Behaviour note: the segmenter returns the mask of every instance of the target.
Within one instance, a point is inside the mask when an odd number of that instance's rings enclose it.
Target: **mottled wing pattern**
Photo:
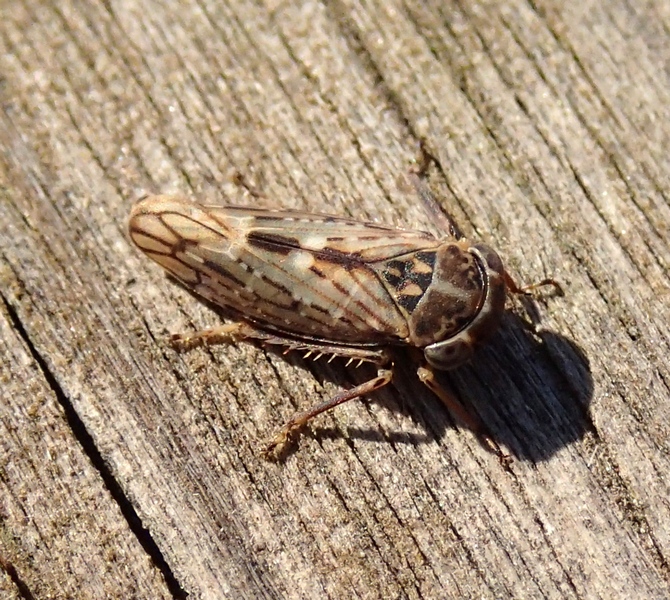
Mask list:
[[[424,246],[432,247],[436,245],[435,237],[425,232],[392,228],[386,226],[339,217],[294,211],[278,211],[232,207],[207,206],[206,209],[214,216],[234,223],[234,219],[240,219],[244,222],[249,222],[249,217],[253,218],[253,231],[256,239],[271,239],[275,236],[288,240],[304,249],[325,254],[331,253],[352,256],[357,262],[370,263],[411,253]]]
[[[321,340],[359,346],[381,345],[406,342],[409,334],[405,311],[399,309],[391,289],[397,271],[393,261],[423,250],[430,252],[440,243],[427,233],[392,229],[346,219],[287,211],[268,211],[235,207],[201,206],[181,199],[158,196],[146,199],[136,205],[131,216],[130,229],[133,240],[148,255],[201,296],[238,314],[262,328],[286,334],[298,339]]]

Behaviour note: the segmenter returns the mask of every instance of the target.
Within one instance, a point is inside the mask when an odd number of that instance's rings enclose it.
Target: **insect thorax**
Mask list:
[[[500,259],[494,251],[483,245],[473,245],[465,240],[444,242],[435,251],[418,253],[411,258],[413,269],[405,269],[403,281],[395,300],[407,310],[411,344],[424,349],[425,357],[431,365],[440,369],[451,369],[469,360],[476,345],[486,339],[497,329],[504,309],[505,297],[504,268]],[[432,277],[427,281],[416,274],[422,270],[416,262],[432,266]],[[416,292],[416,302],[407,301],[411,291]],[[417,289],[425,285],[425,290],[419,295]]]

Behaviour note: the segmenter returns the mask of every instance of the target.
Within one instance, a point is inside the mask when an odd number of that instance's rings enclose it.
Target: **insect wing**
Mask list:
[[[141,249],[196,293],[265,329],[287,334],[293,338],[330,341],[359,346],[381,345],[406,341],[409,333],[405,315],[398,309],[376,267],[381,262],[426,248],[433,248],[439,243],[427,233],[392,229],[340,218],[284,211],[267,211],[235,207],[201,206],[181,199],[158,196],[145,199],[136,205],[130,219],[130,235]]]
[[[206,206],[208,211],[225,219],[252,217],[253,239],[272,239],[275,235],[279,241],[287,246],[296,246],[320,254],[340,254],[362,263],[370,263],[410,253],[424,246],[436,246],[436,239],[430,234],[425,232],[399,229],[335,216],[293,211],[275,211],[234,207]]]

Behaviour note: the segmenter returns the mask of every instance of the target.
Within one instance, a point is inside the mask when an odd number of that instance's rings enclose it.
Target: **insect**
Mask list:
[[[443,240],[423,231],[403,230],[332,216],[229,206],[203,206],[178,197],[151,196],[141,199],[132,209],[128,227],[133,242],[147,255],[193,292],[223,308],[233,322],[191,335],[173,335],[172,342],[179,347],[248,340],[305,352],[305,356],[335,355],[352,361],[376,363],[379,371],[375,377],[291,418],[266,448],[266,458],[279,459],[294,435],[313,417],[340,404],[382,388],[393,380],[394,347],[410,346],[419,359],[418,376],[461,420],[477,433],[488,448],[504,458],[504,454],[480,421],[437,384],[434,371],[452,369],[471,359],[475,347],[489,338],[499,325],[508,292],[522,294],[539,285],[559,285],[551,278],[523,289],[515,284],[496,252],[487,246],[466,240],[448,215],[439,212],[446,235]],[[440,210],[415,172],[409,175],[424,202],[436,216]]]

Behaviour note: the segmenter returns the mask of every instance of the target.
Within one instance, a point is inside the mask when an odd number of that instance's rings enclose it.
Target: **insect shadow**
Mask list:
[[[589,361],[579,346],[564,336],[549,331],[529,332],[529,324],[516,314],[506,313],[501,327],[488,344],[478,349],[472,362],[451,371],[440,373],[440,383],[465,409],[481,418],[493,440],[508,450],[514,459],[538,463],[548,459],[564,447],[581,439],[592,427],[588,411],[594,390]],[[392,385],[364,398],[362,402],[374,402],[386,409],[408,416],[425,430],[425,434],[376,428],[363,429],[350,424],[343,430],[314,423],[303,435],[317,439],[349,439],[384,443],[418,445],[438,441],[449,427],[465,428],[424,385],[419,385],[415,363],[403,348],[396,350],[396,370]],[[363,365],[359,368],[345,367],[343,361],[337,359],[327,365],[293,356],[289,359],[292,364],[309,371],[320,380],[327,380],[341,387],[350,387],[368,378],[375,366]]]
[[[582,438],[592,427],[588,412],[593,390],[589,361],[580,347],[564,336],[545,330],[535,331],[540,320],[534,300],[522,299],[529,321],[509,310],[505,313],[501,327],[487,343],[477,350],[472,361],[456,369],[439,373],[440,384],[469,412],[481,419],[492,439],[508,450],[514,459],[535,462],[547,460],[562,448]],[[325,426],[322,420],[311,423],[301,436],[318,440],[343,439],[415,446],[438,442],[450,426],[466,429],[417,377],[415,360],[405,348],[394,348],[395,372],[392,384],[355,402],[373,402],[384,408],[410,417],[424,430],[424,434],[399,430],[384,430],[380,427],[365,429],[349,424],[343,429]],[[309,372],[321,382],[328,381],[341,388],[350,388],[369,378],[375,369],[375,365],[345,366],[346,360],[337,357],[331,362],[325,357],[317,361],[303,358],[299,352],[286,353],[278,346],[266,346],[265,351],[280,356],[297,368]],[[200,297],[174,278],[167,276],[223,319],[231,317],[221,307]],[[297,451],[300,445],[300,439],[286,450],[287,456]]]

